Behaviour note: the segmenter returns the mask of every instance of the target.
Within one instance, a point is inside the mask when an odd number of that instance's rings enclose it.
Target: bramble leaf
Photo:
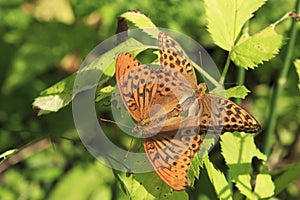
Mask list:
[[[121,15],[120,17],[122,17],[131,22],[138,28],[144,29],[143,30],[143,31],[151,36],[156,39],[158,35],[159,31],[155,25],[150,19],[150,18],[139,12],[130,11]]]
[[[232,199],[232,194],[227,181],[224,175],[221,171],[217,170],[209,160],[208,157],[205,157],[204,160],[204,164],[211,182],[212,183],[217,194],[219,199],[228,199],[228,200]]]
[[[272,196],[275,188],[270,176],[267,173],[263,172],[257,175],[256,180],[256,184],[254,188],[254,192],[251,184],[252,162],[253,157],[256,157],[261,160],[266,161],[266,156],[259,151],[254,143],[254,139],[253,135],[244,133],[235,132],[233,133],[226,133],[221,136],[221,144],[222,154],[224,157],[226,164],[229,168],[229,173],[232,180],[236,185],[240,192],[250,199],[254,199],[265,198]]]
[[[278,53],[283,41],[283,36],[276,33],[273,26],[269,26],[260,32],[252,36],[250,36],[246,39],[242,37],[243,41],[238,44],[235,49],[234,48],[230,55],[232,61],[237,65],[246,69],[250,68],[252,69],[265,61],[269,61],[272,58]]]
[[[126,49],[126,51],[132,51],[136,53],[148,48],[136,40],[132,38],[130,38],[116,47],[108,51],[99,57],[95,59],[92,63],[86,66],[76,73],[59,82],[47,89],[41,92],[41,95],[35,99],[33,103],[33,107],[38,111],[38,115],[49,114],[47,113],[56,112],[66,106],[71,102],[73,96],[80,92],[96,87],[100,87],[104,83],[111,77],[114,75],[115,61],[115,57]],[[81,76],[79,81],[75,85],[75,79],[78,74]],[[100,83],[96,82],[101,76]]]
[[[205,0],[205,7],[206,13],[208,20],[208,30],[210,33],[215,44],[227,51],[231,51],[235,44],[237,38],[240,33],[242,28],[247,20],[248,20],[252,17],[254,12],[265,3],[266,0],[250,0],[246,1],[240,0],[233,1],[213,0]]]

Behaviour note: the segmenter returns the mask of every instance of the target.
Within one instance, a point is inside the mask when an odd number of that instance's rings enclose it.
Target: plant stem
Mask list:
[[[245,79],[245,69],[241,67],[238,67],[238,71],[237,82],[239,86],[244,85]],[[240,103],[242,102],[240,98],[238,98],[234,101],[238,104],[242,104]]]
[[[290,28],[291,34],[286,55],[283,66],[281,69],[278,79],[276,85],[275,83],[274,91],[270,106],[270,114],[269,121],[267,129],[265,136],[264,145],[264,150],[263,148],[264,153],[268,156],[270,154],[272,146],[272,142],[271,139],[276,127],[277,115],[277,109],[279,99],[284,87],[286,80],[287,74],[289,70],[291,64],[292,54],[294,49],[297,33],[296,20],[293,19],[293,21]],[[300,0],[297,0],[295,8],[296,8],[296,13],[298,13],[300,8]]]
[[[224,68],[219,82],[222,86],[224,84],[225,78],[227,74],[230,64],[230,54],[229,52]]]
[[[194,67],[195,68],[199,71],[201,75],[202,75],[214,85],[216,86],[214,87],[219,87],[220,84],[209,74],[202,68],[197,65],[197,63],[193,62],[192,63]]]
[[[237,81],[237,85],[241,86],[244,85],[245,79],[245,72],[246,74],[245,68],[239,67],[238,68]],[[235,98],[235,102],[240,105],[242,102],[243,101],[239,98],[237,98],[236,100]],[[249,26],[249,20],[245,23],[244,28],[245,31],[247,27],[248,30]],[[241,31],[239,38],[240,36],[241,38],[242,33]]]
[[[238,85],[244,85],[245,79],[245,73],[246,73],[244,68],[240,67],[238,67],[238,75],[237,79]],[[235,99],[235,103],[240,104],[242,103],[242,99],[238,98],[239,99]]]

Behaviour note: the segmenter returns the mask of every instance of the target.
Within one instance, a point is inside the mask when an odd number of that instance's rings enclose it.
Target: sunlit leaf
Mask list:
[[[18,149],[12,149],[5,151],[5,152],[0,154],[0,159],[5,159],[19,151]]]
[[[250,91],[244,86],[243,85],[241,86],[237,86],[229,88],[224,91],[224,89],[219,89],[217,88],[212,91],[212,93],[220,96],[225,96],[225,98],[239,98],[244,99]]]
[[[232,199],[232,194],[227,181],[223,173],[215,168],[211,162],[210,162],[208,157],[207,157],[205,158],[204,159],[204,164],[211,182],[212,182],[213,185],[219,199],[228,199],[228,200]]]
[[[252,69],[265,61],[269,61],[272,58],[278,53],[283,41],[283,36],[276,33],[273,26],[269,26],[260,32],[250,37],[242,42],[231,52],[230,56],[232,61],[237,65],[246,69],[250,68]]]
[[[115,87],[114,87],[110,85],[108,86],[107,86],[103,88],[100,88],[102,89],[96,91],[96,100],[94,101],[98,102],[107,97],[110,96],[113,91]]]
[[[233,133],[226,133],[221,136],[221,142],[222,154],[224,157],[226,164],[229,168],[229,173],[232,180],[236,185],[240,192],[250,199],[257,198],[264,198],[269,197],[274,194],[274,185],[270,177],[266,173],[257,175],[256,184],[258,185],[254,187],[255,193],[252,192],[253,190],[251,183],[252,163],[253,156],[261,160],[266,161],[266,156],[259,151],[254,143],[254,139],[253,135],[244,133],[235,132]],[[261,186],[267,184],[267,188],[266,186],[265,189],[261,189]]]
[[[275,186],[273,182],[272,177],[268,174],[263,174],[261,173],[256,176],[255,189],[254,187],[253,198],[252,198],[253,200],[256,196],[258,200],[259,199],[270,197],[273,195],[274,195]]]
[[[72,98],[76,93],[96,87],[98,83],[95,83],[95,80],[99,80],[101,74],[102,76],[99,85],[105,83],[108,79],[114,75],[115,61],[115,57],[122,52],[127,51],[133,51],[136,53],[142,51],[148,47],[141,44],[141,43],[132,38],[130,38],[115,48],[110,50],[94,60],[93,62],[76,73],[57,83],[51,87],[41,92],[41,96],[36,98],[33,104],[34,108],[38,111],[38,115],[47,114],[51,112],[56,112],[67,105],[71,102]],[[76,85],[73,85],[77,74],[81,76],[79,80]]]
[[[225,98],[239,98],[243,99],[247,96],[250,91],[244,86],[237,86],[227,89],[226,90],[225,94],[226,94]]]
[[[48,113],[52,112],[56,112],[70,103],[72,99],[72,93],[75,76],[75,74],[74,74],[57,83],[51,87],[41,92],[41,96],[36,98],[33,103],[33,107],[38,111],[38,115],[48,114]]]
[[[205,7],[206,13],[208,20],[208,29],[213,39],[214,43],[225,50],[230,51],[233,47],[240,32],[246,21],[250,19],[255,11],[264,4],[266,0],[250,0],[246,1],[240,0],[233,1],[213,0],[205,0]]]
[[[124,175],[126,174],[118,174],[118,178],[121,183],[120,183],[124,192],[128,197],[128,198],[133,200],[138,199],[150,199],[148,200],[155,199],[155,198],[151,193],[147,192],[147,190],[135,179],[134,179],[133,175],[132,175],[128,177]]]
[[[130,21],[138,28],[144,29],[143,31],[152,36],[155,38],[157,38],[159,31],[152,21],[151,22],[150,18],[139,12],[131,11],[130,11],[121,15],[121,17],[125,18],[126,20]]]
[[[181,200],[188,199],[188,194],[184,191],[174,191],[165,183],[159,178],[155,172],[151,172],[147,173],[137,174],[132,175],[129,177],[125,177],[125,175],[120,176],[120,178],[126,188],[126,192],[128,192],[128,196],[132,199],[168,199]]]
[[[203,135],[202,137],[203,141],[198,152],[197,152],[192,160],[188,173],[188,177],[190,182],[191,180],[191,185],[194,185],[196,179],[198,179],[200,175],[200,168],[203,168],[203,158],[207,157],[209,152],[213,147],[217,140],[216,139],[216,135],[214,134],[206,134],[205,136]]]

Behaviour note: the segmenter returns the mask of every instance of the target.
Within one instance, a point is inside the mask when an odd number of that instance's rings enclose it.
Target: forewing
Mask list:
[[[119,55],[116,61],[116,78],[119,91],[126,108],[131,115],[135,120],[139,122],[143,119],[147,118],[149,113],[149,109],[153,102],[153,97],[156,92],[157,86],[157,77],[155,71],[148,67],[143,65],[129,53],[124,53]]]
[[[172,117],[173,116],[178,115],[182,112],[174,112],[178,104],[186,98],[193,96],[195,99],[194,90],[186,80],[185,77],[175,70],[169,69],[159,69],[155,70],[138,62],[133,56],[128,53],[125,53],[118,56],[116,63],[116,78],[119,91],[126,108],[135,120],[139,122],[143,121],[150,121],[149,118],[153,120],[158,119],[162,116]],[[172,116],[167,116],[169,112],[173,113]]]
[[[209,130],[211,132],[213,131],[221,133],[228,132],[234,132],[234,131],[250,133],[256,133],[261,131],[261,127],[256,119],[246,110],[230,100],[216,95],[210,94],[204,94],[199,100],[199,104],[200,108],[199,112],[200,120],[200,126],[201,132],[205,132]]]
[[[197,81],[196,76],[193,65],[192,64],[189,60],[184,51],[178,43],[172,38],[167,34],[163,32],[160,32],[158,38],[160,57],[160,65],[164,68],[171,68],[181,73],[191,85],[191,87],[196,88],[197,86]]]

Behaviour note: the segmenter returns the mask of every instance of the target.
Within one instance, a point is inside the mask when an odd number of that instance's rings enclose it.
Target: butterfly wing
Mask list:
[[[175,130],[167,132],[163,132],[156,135],[152,137],[144,139],[144,147],[150,162],[158,175],[162,180],[175,190],[182,190],[189,185],[188,178],[188,172],[190,165],[191,161],[195,154],[199,149],[202,142],[202,139],[199,133],[199,127],[194,124],[199,120],[197,119],[191,120],[190,118],[182,119],[182,128]]]
[[[157,79],[156,74],[152,69],[143,65],[129,53],[124,53],[119,55],[116,61],[116,78],[119,91],[126,108],[133,118],[138,122],[139,122],[143,119],[147,118],[149,110],[153,102],[152,94],[155,94],[156,92]]]
[[[203,94],[199,99],[199,105],[200,107],[198,116],[200,116],[200,126],[201,132],[206,132],[206,131],[223,133],[226,132],[232,132],[236,131],[250,133],[256,133],[261,131],[261,127],[255,118],[246,110],[230,100],[213,94]]]
[[[154,97],[154,104],[157,104],[163,106],[164,110],[165,113],[169,113],[171,112],[173,113],[167,117],[172,117],[180,114],[183,110],[176,112],[176,106],[182,101],[188,98],[193,98],[195,101],[196,97],[194,91],[194,90],[190,85],[183,75],[179,73],[175,70],[166,68],[167,69],[160,69],[157,71],[158,87],[157,92]]]
[[[116,78],[118,87],[123,101],[127,109],[131,115],[137,122],[146,121],[150,116],[157,119],[161,116],[174,110],[180,99],[181,99],[185,96],[193,96],[195,91],[191,88],[189,83],[185,79],[185,77],[176,71],[171,69],[161,69],[155,70],[140,63],[129,53],[123,53],[118,56],[116,63]]]
[[[197,81],[196,76],[193,65],[191,63],[183,50],[179,44],[172,38],[167,34],[163,32],[160,32],[158,36],[158,40],[160,56],[160,65],[164,68],[171,68],[179,72],[183,75],[185,76],[186,80],[190,83],[192,88],[196,88],[197,86]]]

